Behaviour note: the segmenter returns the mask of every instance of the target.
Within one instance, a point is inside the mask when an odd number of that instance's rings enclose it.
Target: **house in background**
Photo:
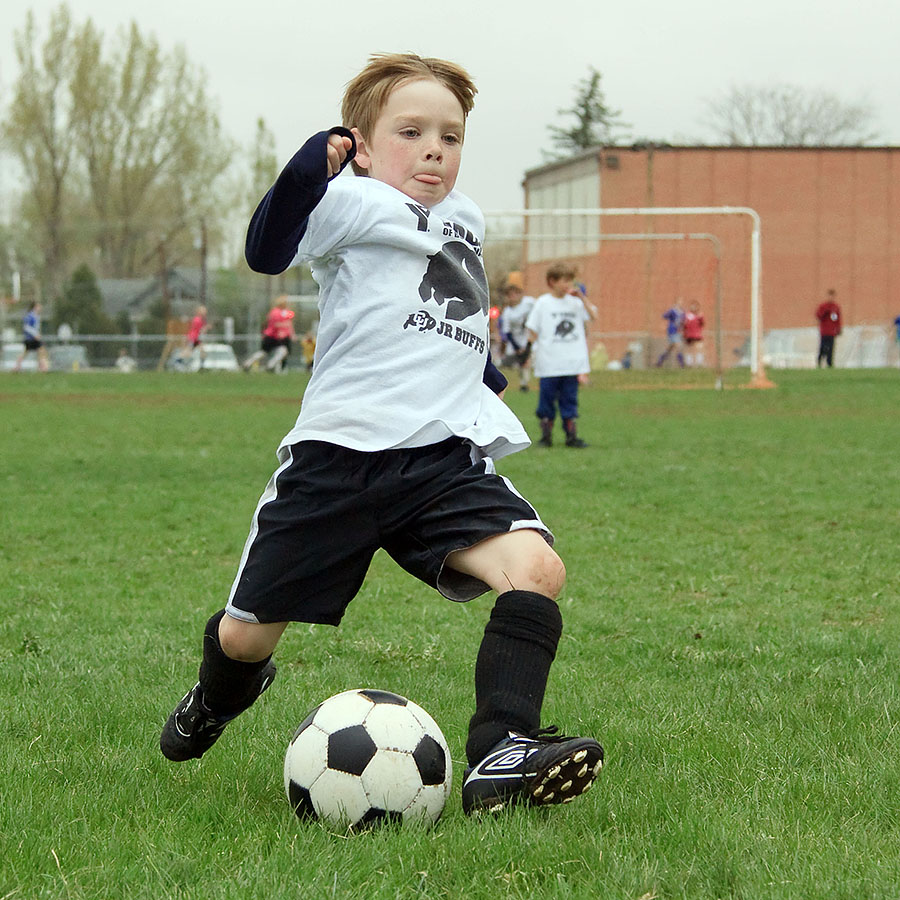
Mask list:
[[[755,209],[760,219],[762,325],[766,334],[796,332],[799,340],[815,334],[814,310],[832,287],[843,310],[846,338],[838,343],[839,356],[857,353],[862,365],[878,364],[878,347],[893,352],[889,326],[900,311],[900,147],[845,147],[823,148],[669,146],[604,147],[527,171],[524,181],[526,209],[735,207]],[[605,345],[611,358],[639,347],[638,362],[650,363],[664,339],[662,313],[680,299],[685,306],[696,299],[720,341],[723,365],[740,363],[750,333],[751,219],[747,214],[528,217],[522,262],[529,294],[544,291],[544,271],[554,259],[574,262],[601,316],[592,329],[592,339]]]
[[[201,272],[200,268],[176,267],[166,271],[165,278],[159,275],[144,278],[122,279],[98,279],[98,286],[103,298],[103,307],[107,315],[115,321],[119,321],[124,311],[132,322],[140,321],[167,296],[169,304],[169,317],[176,320],[188,319],[192,316],[197,305],[202,302],[209,304],[214,301],[212,286],[207,284],[206,298],[201,301]]]

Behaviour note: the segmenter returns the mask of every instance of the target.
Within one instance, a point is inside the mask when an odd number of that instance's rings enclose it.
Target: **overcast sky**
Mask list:
[[[679,143],[713,139],[704,122],[706,103],[735,85],[785,83],[834,92],[848,102],[866,101],[873,107],[880,144],[900,144],[900,72],[896,61],[900,37],[900,1],[892,0],[756,0],[648,0],[613,3],[585,0],[529,3],[510,0],[444,3],[415,0],[321,3],[299,0],[258,0],[245,4],[203,0],[73,0],[68,5],[77,23],[89,17],[109,36],[134,19],[143,32],[153,32],[166,50],[182,43],[192,62],[204,69],[226,133],[248,146],[260,115],[276,136],[279,159],[283,163],[309,134],[338,123],[341,91],[372,52],[407,51],[452,59],[468,69],[480,90],[469,126],[458,186],[487,210],[521,208],[523,172],[546,161],[541,152],[550,148],[547,127],[574,98],[575,86],[593,65],[602,73],[607,102],[621,111],[634,136]],[[16,75],[12,31],[21,29],[30,7],[43,27],[57,2],[7,0],[0,5],[0,88],[4,102]]]

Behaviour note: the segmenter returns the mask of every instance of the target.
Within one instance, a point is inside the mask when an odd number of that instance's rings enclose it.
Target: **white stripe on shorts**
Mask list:
[[[226,613],[236,619],[253,623],[258,623],[258,618],[253,614],[234,607],[232,602],[239,582],[248,558],[251,547],[259,532],[259,513],[263,506],[277,498],[277,479],[280,474],[293,463],[293,459],[290,446],[286,446],[281,451],[286,455],[281,464],[272,475],[261,497],[253,515],[250,532],[244,546],[237,573],[232,585],[226,609]]]
[[[507,477],[498,473],[493,458],[480,455],[473,446],[471,455],[474,462],[480,459],[484,464],[486,473],[496,475],[502,480],[509,491],[520,499],[529,504],[534,513],[534,519],[515,520],[510,524],[509,531],[512,532],[525,529],[539,530],[549,545],[553,546],[555,538],[552,532],[543,522],[534,507],[515,487]]]

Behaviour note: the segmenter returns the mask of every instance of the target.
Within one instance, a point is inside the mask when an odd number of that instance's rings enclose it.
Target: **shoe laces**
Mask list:
[[[195,727],[203,731],[228,723],[209,711],[202,699],[202,695],[196,689],[189,704],[182,712],[180,717],[192,731]]]
[[[558,734],[558,727],[554,725],[539,728],[528,733],[524,736],[530,739],[548,743],[560,743],[571,739],[567,736]]]

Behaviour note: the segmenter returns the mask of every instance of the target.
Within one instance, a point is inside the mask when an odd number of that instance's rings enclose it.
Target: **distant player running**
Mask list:
[[[500,315],[499,325],[503,354],[503,365],[513,365],[519,371],[519,389],[524,392],[528,392],[531,368],[531,348],[525,323],[535,303],[535,298],[525,295],[521,273],[511,271],[503,288],[506,305]]]
[[[252,354],[243,364],[243,369],[248,372],[252,367],[268,357],[266,368],[272,372],[283,371],[295,337],[293,322],[295,311],[288,309],[287,297],[281,297],[273,306],[269,312],[262,333],[261,349]]]
[[[898,350],[898,364],[900,364],[900,314],[895,319],[893,323],[895,330],[895,334],[896,342]]]
[[[203,305],[199,305],[196,310],[195,314],[190,323],[186,340],[187,344],[187,349],[184,359],[184,364],[188,365],[194,350],[199,353],[201,370],[205,359],[205,351],[202,345],[203,336],[209,328],[207,317],[207,308]]]
[[[23,320],[24,349],[17,359],[15,364],[14,371],[19,372],[26,356],[30,352],[37,352],[39,367],[42,372],[47,372],[49,368],[49,363],[46,349],[43,343],[41,332],[41,317],[42,305],[38,302],[32,302]]]
[[[678,363],[683,368],[685,364],[684,356],[681,350],[682,342],[682,329],[685,313],[680,300],[664,312],[662,317],[666,320],[666,332],[667,346],[656,362],[656,367],[661,367],[675,350]]]
[[[687,350],[686,355],[687,366],[703,366],[705,361],[703,349],[703,335],[705,324],[705,319],[700,309],[699,302],[693,301],[684,316],[682,331]]]

